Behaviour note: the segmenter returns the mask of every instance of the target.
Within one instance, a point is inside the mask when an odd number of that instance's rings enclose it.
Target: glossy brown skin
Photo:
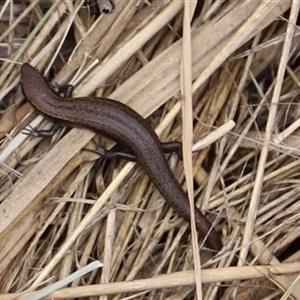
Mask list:
[[[56,120],[70,127],[82,127],[87,128],[114,141],[123,145],[133,153],[137,158],[138,163],[142,166],[150,178],[162,195],[174,209],[181,216],[188,221],[190,220],[190,208],[187,196],[173,174],[165,158],[160,141],[155,132],[141,116],[129,107],[117,101],[108,99],[88,97],[84,98],[65,98],[61,97],[51,90],[47,82],[40,74],[37,69],[28,64],[23,64],[21,71],[21,76],[22,90],[24,95],[31,104],[34,107],[41,113],[52,120]],[[207,243],[213,250],[219,250],[223,247],[218,235],[207,218],[195,207],[196,228],[203,237],[207,236]]]

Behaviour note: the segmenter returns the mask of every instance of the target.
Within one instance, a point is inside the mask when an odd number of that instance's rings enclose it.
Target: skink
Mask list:
[[[144,118],[129,107],[117,101],[109,99],[92,97],[80,98],[63,98],[53,91],[46,80],[40,75],[39,71],[30,65],[26,63],[21,67],[21,78],[22,90],[25,97],[36,110],[53,121],[57,121],[71,127],[81,127],[89,129],[96,133],[109,138],[125,147],[136,157],[138,162],[146,172],[156,187],[178,214],[188,221],[190,220],[190,208],[187,196],[173,174],[166,160],[159,138]],[[215,250],[220,250],[222,246],[221,240],[209,221],[200,211],[196,206],[195,211],[196,226],[197,230],[203,237],[207,236],[207,243],[209,247]]]

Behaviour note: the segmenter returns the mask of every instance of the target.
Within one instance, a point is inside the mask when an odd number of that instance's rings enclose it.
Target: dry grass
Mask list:
[[[70,286],[48,296],[57,299],[94,297],[117,299],[191,299],[196,296],[214,300],[220,287],[224,287],[222,299],[300,299],[299,275],[299,203],[299,139],[299,33],[296,23],[299,7],[298,1],[202,1],[202,8],[193,21],[191,30],[188,23],[194,2],[172,1],[121,1],[116,1],[115,14],[94,16],[81,1],[57,1],[51,6],[49,1],[22,3],[7,1],[10,12],[0,10],[0,96],[2,113],[0,127],[1,137],[0,160],[0,300],[25,299],[31,292],[61,279],[96,260],[100,260],[104,266],[72,282]],[[29,138],[21,132],[29,124],[47,129],[52,124],[38,116],[23,98],[18,84],[20,68],[22,62],[29,62],[44,72],[52,68],[53,82],[60,84],[71,83],[77,85],[73,96],[87,96],[91,94],[112,98],[128,104],[145,117],[151,116],[149,121],[156,129],[162,141],[183,140],[184,164],[172,156],[170,162],[178,181],[188,188],[191,202],[195,198],[221,235],[224,246],[219,254],[207,250],[190,226],[177,215],[161,197],[138,165],[121,161],[97,161],[95,155],[81,149],[92,146],[91,140],[96,134],[80,129],[71,129],[48,139]],[[191,155],[192,139],[200,150]],[[184,182],[183,164],[188,185]],[[100,140],[109,147],[110,141]]]

